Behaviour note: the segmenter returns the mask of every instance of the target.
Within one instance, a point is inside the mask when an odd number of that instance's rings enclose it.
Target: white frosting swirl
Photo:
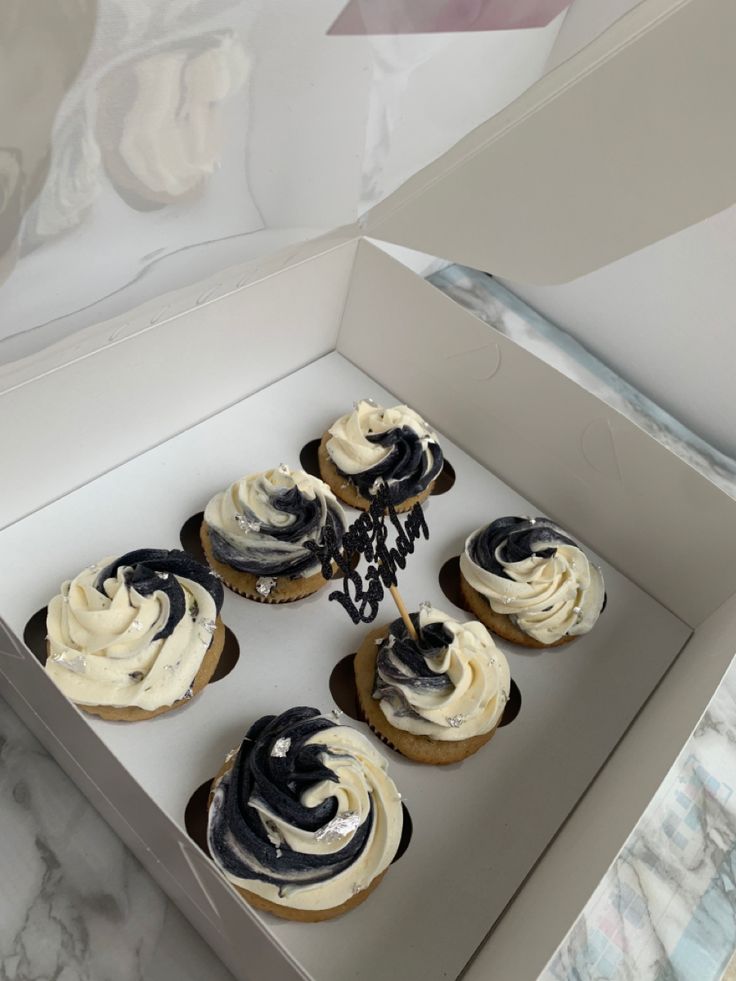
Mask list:
[[[394,450],[393,445],[374,441],[368,438],[404,428],[411,430],[418,438],[423,455],[423,468],[425,475],[431,471],[434,461],[429,445],[438,443],[434,432],[416,412],[404,404],[385,409],[371,400],[356,401],[354,410],[338,419],[329,429],[330,438],[326,443],[326,451],[338,469],[343,473],[350,476],[359,475],[374,468],[386,460]],[[421,485],[422,474],[417,474],[414,479]],[[391,474],[385,474],[389,485],[393,478]]]
[[[510,672],[508,662],[484,626],[476,621],[460,623],[443,612],[426,606],[418,614],[419,644],[410,638],[402,622],[398,620],[378,651],[375,698],[380,698],[380,707],[389,722],[398,729],[440,741],[457,741],[488,733],[499,723],[510,693]],[[418,674],[401,654],[408,652],[411,657],[421,657],[428,670],[424,676]],[[440,624],[452,637],[446,645],[439,631],[424,631],[432,624]]]
[[[60,594],[51,599],[47,614],[48,652],[46,672],[65,695],[79,705],[118,707],[137,707],[149,712],[172,704],[186,695],[212,641],[217,615],[216,605],[210,593],[197,582],[176,576],[185,596],[186,611],[168,637],[153,639],[169,621],[169,599],[163,591],[141,596],[134,586],[126,583],[126,567],[119,567],[116,578],[108,578],[101,593],[94,585],[99,573],[114,560],[110,557],[82,571],[75,579],[62,583]]]
[[[217,494],[208,502],[204,514],[204,522],[213,533],[211,540],[215,557],[234,568],[257,575],[288,575],[293,578],[311,576],[320,570],[320,560],[305,547],[305,542],[320,542],[326,524],[331,523],[340,537],[346,526],[346,519],[342,508],[326,483],[300,470],[291,470],[284,464],[278,468],[244,477]]]
[[[605,601],[605,589],[601,570],[591,563],[585,553],[549,521],[543,526],[557,536],[555,540],[545,539],[539,542],[538,550],[514,562],[504,557],[505,541],[498,544],[494,551],[495,560],[506,576],[489,571],[474,559],[476,539],[488,529],[479,529],[468,537],[460,562],[461,572],[467,582],[487,599],[494,612],[509,616],[523,632],[543,644],[552,644],[567,636],[578,636],[590,631],[598,619]],[[533,519],[520,528],[524,532],[546,519]]]

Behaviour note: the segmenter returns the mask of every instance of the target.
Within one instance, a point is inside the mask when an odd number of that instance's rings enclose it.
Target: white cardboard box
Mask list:
[[[92,331],[26,366],[3,394],[3,494],[0,545],[3,627],[0,662],[4,694],[240,978],[444,977],[530,977],[538,971],[613,856],[708,700],[736,648],[736,503],[618,413],[472,316],[350,228],[322,241],[221,276]],[[443,601],[437,585],[438,568],[477,524],[530,502],[585,542],[607,566],[611,605],[596,632],[564,652],[509,656],[522,692],[522,714],[478,756],[445,774],[392,757],[392,770],[407,799],[415,830],[409,848],[370,901],[339,922],[317,926],[282,923],[247,909],[183,829],[183,805],[258,714],[310,700],[327,708],[327,668],[356,647],[361,635],[323,596],[276,611],[229,596],[224,614],[239,636],[242,653],[236,669],[185,709],[150,723],[126,726],[89,721],[59,694],[20,639],[27,620],[69,575],[108,552],[155,544],[176,546],[179,526],[215,491],[243,473],[290,459],[355,397],[365,376],[425,414],[444,435],[459,478],[453,490],[427,507],[432,539],[415,557],[402,582],[409,599]],[[367,232],[520,278],[552,279],[578,274],[730,203],[735,197],[731,138],[720,131],[734,66],[713,55],[736,15],[725,3],[647,1],[369,215]],[[705,115],[706,145],[685,142],[660,193],[652,193],[685,97]],[[623,173],[606,163],[622,140],[639,148],[638,166]],[[657,110],[641,94],[653,63],[660,70]],[[586,126],[562,141],[587,106]],[[618,111],[590,112],[615,95]],[[499,214],[517,219],[495,236]]]

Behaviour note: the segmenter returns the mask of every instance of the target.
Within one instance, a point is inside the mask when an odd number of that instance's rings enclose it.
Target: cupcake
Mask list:
[[[410,615],[418,638],[413,640],[401,618],[368,634],[355,657],[355,675],[359,704],[366,721],[377,734],[404,756],[421,763],[444,764],[458,762],[473,754],[490,740],[502,717],[510,692],[510,673],[507,661],[484,626],[478,622],[461,623],[428,604],[422,604],[419,613]]]
[[[252,905],[288,919],[313,922],[338,916],[363,902],[380,881],[399,848],[403,822],[401,797],[386,771],[387,762],[362,733],[323,716],[314,708],[298,707],[276,716],[264,716],[249,729],[239,749],[231,753],[212,785],[208,815],[207,841],[211,856],[231,884]]]
[[[47,612],[47,649],[46,672],[64,694],[85,711],[109,720],[134,721],[153,717],[183,705],[206,686],[216,670],[225,639],[225,629],[219,615],[223,600],[223,587],[211,571],[182,551],[140,549],[116,558],[106,558],[82,571],[75,579],[63,583],[59,594],[50,601]]]
[[[428,497],[443,466],[443,455],[434,433],[416,413],[405,405],[384,409],[369,398],[356,402],[353,411],[337,420],[323,436],[319,450],[320,474],[342,501],[359,509],[367,510],[380,485],[386,484],[390,501],[397,511],[405,511]]]
[[[461,591],[472,612],[490,629],[506,640],[531,648],[545,648],[565,644],[592,629],[604,607],[606,596],[601,570],[591,562],[579,546],[546,517],[503,517],[471,533],[460,558]]]
[[[322,544],[326,528],[332,532],[339,544],[346,529],[345,514],[328,486],[320,480],[300,470],[290,470],[285,464],[276,469],[246,476],[212,498],[207,505],[201,530],[201,541],[209,564],[231,589],[251,599],[271,603],[292,601],[313,593],[326,584],[319,558],[307,547],[309,543]]]

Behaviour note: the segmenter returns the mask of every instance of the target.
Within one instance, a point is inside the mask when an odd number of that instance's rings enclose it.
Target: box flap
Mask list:
[[[608,263],[724,209],[736,200],[736,134],[733,124],[733,93],[736,86],[736,66],[731,43],[736,33],[736,4],[723,0],[645,0],[597,38],[373,209],[363,224],[367,234],[520,281],[543,283],[564,282]]]
[[[354,220],[515,98],[543,74],[564,14],[540,28],[383,36],[340,36],[328,33],[347,1],[237,0],[227,3],[124,3],[125,16],[117,3],[60,4],[53,0],[12,0],[0,6],[12,42],[0,64],[0,271],[3,316],[0,322],[0,364],[31,357],[70,336],[237,263],[261,261]],[[34,87],[28,64],[44,63],[48,84]]]

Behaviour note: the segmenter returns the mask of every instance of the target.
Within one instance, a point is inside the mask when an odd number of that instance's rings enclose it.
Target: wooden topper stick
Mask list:
[[[403,600],[396,585],[391,585],[389,590],[410,636],[414,641],[418,640],[417,634]]]
[[[398,590],[397,585],[390,585],[389,590],[397,608],[411,638],[416,642],[418,639],[416,631],[410,617],[403,600]],[[389,509],[388,506],[384,512],[384,517],[389,517]],[[388,494],[388,488],[384,481],[383,485],[386,490],[386,494]]]

